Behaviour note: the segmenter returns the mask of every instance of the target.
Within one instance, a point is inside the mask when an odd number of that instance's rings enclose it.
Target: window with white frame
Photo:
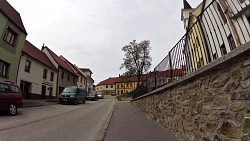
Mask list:
[[[32,61],[26,60],[25,65],[25,72],[30,72],[31,62]]]
[[[15,43],[18,35],[15,31],[14,33],[14,29],[13,31],[9,26],[5,32],[3,39],[4,41],[13,46],[15,46]]]

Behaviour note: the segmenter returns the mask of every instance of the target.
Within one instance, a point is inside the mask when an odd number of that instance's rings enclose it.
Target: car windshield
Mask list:
[[[68,93],[73,93],[74,91],[74,94],[77,90],[77,88],[73,87],[66,87],[63,91],[63,92]]]
[[[89,94],[89,96],[94,96],[94,94]]]

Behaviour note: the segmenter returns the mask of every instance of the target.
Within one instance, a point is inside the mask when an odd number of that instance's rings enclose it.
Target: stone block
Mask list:
[[[241,141],[250,141],[250,134],[246,134],[242,136]]]
[[[235,125],[237,124],[233,121],[224,121],[220,127],[219,126],[218,132],[223,135],[233,138],[237,138],[239,135],[240,130],[240,126],[239,125]]]
[[[244,119],[244,117],[243,113],[238,113],[235,115],[235,119],[240,122]]]
[[[220,113],[220,118],[232,118],[233,116],[231,112],[223,111],[221,112]]]
[[[241,74],[241,76],[242,80],[246,80],[246,79],[250,78],[250,67],[249,67],[242,69]]]
[[[215,135],[214,137],[214,141],[223,141],[223,138],[218,135]]]
[[[213,101],[213,97],[211,96],[205,96],[203,99],[204,104],[205,103],[208,103],[212,101]]]
[[[203,106],[203,114],[208,115],[209,115],[211,111],[211,107],[209,106]]]
[[[192,105],[192,114],[197,115],[195,114],[199,114],[202,110],[202,103],[201,102],[197,102],[199,103],[194,103],[196,104]]]
[[[215,88],[223,87],[230,78],[230,75],[226,72],[224,72],[223,75],[220,74],[214,78],[212,83],[212,87]]]
[[[213,132],[217,129],[218,125],[218,122],[208,122],[206,125],[207,129],[212,132]]]
[[[233,92],[239,87],[240,83],[240,81],[235,81],[233,82],[232,82],[226,86],[225,91],[228,93]]]
[[[198,121],[194,121],[193,125],[193,129],[198,130],[200,126],[200,123]]]
[[[231,93],[231,99],[234,100],[250,100],[250,91],[238,91],[240,92],[235,92]]]
[[[219,112],[215,111],[211,112],[208,116],[208,120],[211,121],[215,121],[219,120],[220,116]]]
[[[184,106],[189,106],[191,102],[191,100],[189,99],[185,100],[182,102],[183,107]]]
[[[243,132],[248,133],[250,133],[250,116],[249,118],[245,118],[244,121],[243,128]]]
[[[228,108],[229,104],[229,100],[227,95],[217,95],[219,96],[214,96],[214,98],[212,103],[212,107],[210,108],[215,109],[219,110]]]
[[[245,67],[250,65],[250,59],[247,59],[243,61],[242,67]]]
[[[250,84],[250,80],[245,80],[247,81],[241,81],[240,84],[241,88],[245,89],[249,88]]]
[[[244,109],[245,107],[245,103],[240,101],[237,101],[230,104],[230,110],[236,112],[238,112]]]

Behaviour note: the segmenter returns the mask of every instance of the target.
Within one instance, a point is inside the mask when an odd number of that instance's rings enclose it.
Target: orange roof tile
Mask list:
[[[47,66],[51,68],[56,70],[55,66],[53,65],[46,55],[46,54],[41,51],[28,41],[26,40],[22,51],[25,55],[26,54],[31,57]]]
[[[65,69],[75,75],[78,75],[74,73],[74,72],[68,64],[63,60],[59,57],[51,50],[46,46],[43,48],[46,48],[49,52],[53,58],[57,63],[57,64]]]

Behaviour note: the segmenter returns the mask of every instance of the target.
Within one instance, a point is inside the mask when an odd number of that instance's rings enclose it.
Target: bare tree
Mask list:
[[[140,82],[143,74],[147,72],[151,66],[151,63],[152,59],[149,53],[151,48],[150,45],[150,41],[148,40],[141,41],[140,43],[136,43],[136,40],[133,40],[133,41],[128,44],[130,45],[125,45],[122,49],[125,53],[124,55],[123,62],[121,65],[120,69],[125,68],[126,70],[125,74],[128,75],[136,75],[138,83],[139,82]]]

